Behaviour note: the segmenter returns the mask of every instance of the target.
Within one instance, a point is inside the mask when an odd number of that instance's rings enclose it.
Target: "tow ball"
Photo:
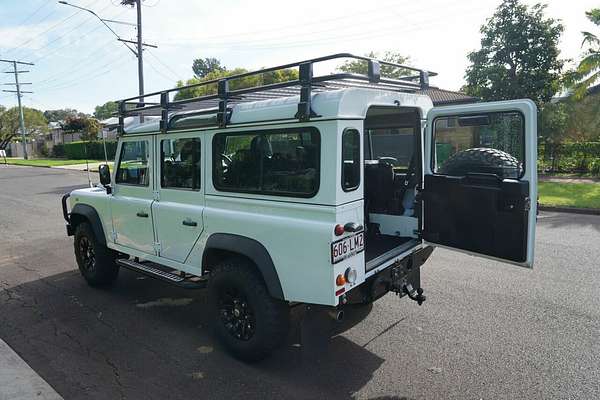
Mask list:
[[[403,284],[402,289],[403,293],[407,294],[410,299],[416,301],[419,306],[423,304],[423,303],[426,299],[426,297],[423,293],[423,289],[419,287],[415,290],[412,286],[411,284]]]

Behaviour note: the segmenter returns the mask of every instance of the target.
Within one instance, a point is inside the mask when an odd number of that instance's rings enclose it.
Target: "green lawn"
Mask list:
[[[68,165],[81,164],[86,164],[85,160],[58,159],[30,159],[26,160],[19,158],[6,158],[8,164],[28,166],[47,167]],[[87,162],[91,163],[101,162],[103,161],[97,160],[90,160]],[[4,159],[0,158],[0,163],[3,163]]]
[[[538,191],[539,189],[539,201],[541,205],[550,206],[572,207],[585,208],[600,208],[600,183],[569,183],[547,182],[539,182]]]

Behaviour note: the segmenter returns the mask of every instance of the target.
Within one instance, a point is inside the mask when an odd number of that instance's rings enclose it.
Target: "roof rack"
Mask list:
[[[295,117],[301,121],[307,121],[317,116],[311,108],[311,93],[354,87],[379,89],[403,92],[411,92],[427,89],[429,85],[429,77],[437,75],[436,73],[412,67],[348,53],[340,53],[317,58],[253,71],[166,90],[123,99],[118,102],[119,133],[124,133],[124,118],[130,116],[160,116],[160,130],[166,132],[169,126],[169,112],[194,110],[201,111],[216,110],[218,126],[224,127],[228,124],[231,114],[231,106],[239,103],[300,95],[300,99]],[[292,68],[298,68],[298,79],[238,89],[230,89],[230,83],[252,76],[259,76],[267,73]],[[367,62],[367,74],[339,72],[314,77],[313,68],[315,64],[342,59],[352,59]],[[188,99],[175,100],[175,94],[184,89],[205,87],[208,94]],[[394,78],[385,77],[381,75],[382,65],[408,72],[406,76]]]

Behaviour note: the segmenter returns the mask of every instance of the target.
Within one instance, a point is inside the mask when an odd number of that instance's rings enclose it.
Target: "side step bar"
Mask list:
[[[207,280],[195,277],[191,279],[182,277],[182,276],[167,271],[159,264],[147,261],[139,262],[128,259],[117,259],[116,263],[120,266],[133,271],[174,285],[180,287],[188,289],[193,289],[206,288]],[[191,280],[195,278],[197,280]]]

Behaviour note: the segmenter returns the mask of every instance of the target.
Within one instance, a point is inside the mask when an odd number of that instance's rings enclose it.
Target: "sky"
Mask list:
[[[216,57],[228,68],[241,67],[255,69],[341,52],[360,54],[392,50],[410,57],[410,65],[439,73],[430,84],[455,91],[463,85],[468,53],[479,48],[481,25],[492,15],[501,0],[371,0],[305,0],[301,1],[261,0],[248,1],[236,0],[144,0],[142,10],[144,42],[159,46],[144,51],[145,88],[147,93],[174,87],[177,80],[192,78],[191,64],[194,58]],[[19,68],[31,72],[20,75],[20,81],[33,83],[22,88],[35,93],[23,95],[23,105],[39,109],[73,108],[91,114],[95,106],[109,101],[138,95],[137,62],[133,53],[90,13],[49,0],[0,0],[0,58],[32,62],[36,65]],[[596,30],[585,17],[584,12],[600,5],[598,0],[547,0],[547,16],[561,20],[565,28],[560,45],[563,58],[578,60],[581,55],[581,30]],[[120,5],[120,0],[69,0],[71,4],[92,9],[102,18],[132,23],[137,19],[135,9]],[[109,23],[121,38],[131,40],[136,37],[135,26]],[[0,92],[0,104],[7,106],[16,105],[16,95]],[[1,74],[0,83],[13,83],[13,74]],[[0,65],[0,71],[11,71],[12,66]],[[531,5],[540,0],[522,0]]]

